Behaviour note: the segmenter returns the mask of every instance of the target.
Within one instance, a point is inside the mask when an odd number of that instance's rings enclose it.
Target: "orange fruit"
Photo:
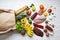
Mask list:
[[[44,5],[42,4],[38,7],[40,7],[40,9],[44,9]]]

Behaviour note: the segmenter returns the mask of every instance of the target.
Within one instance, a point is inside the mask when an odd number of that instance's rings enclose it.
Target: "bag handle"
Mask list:
[[[9,9],[0,9],[0,13],[4,12],[9,13],[13,10]]]

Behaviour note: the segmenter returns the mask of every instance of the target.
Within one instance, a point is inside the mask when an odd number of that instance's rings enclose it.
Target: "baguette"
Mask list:
[[[17,15],[22,12],[28,8],[29,7],[25,5],[25,6],[21,8],[16,11],[16,15]]]

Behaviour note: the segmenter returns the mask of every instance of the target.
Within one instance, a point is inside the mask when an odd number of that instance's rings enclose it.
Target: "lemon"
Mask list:
[[[44,16],[47,16],[49,14],[46,12],[44,12]]]

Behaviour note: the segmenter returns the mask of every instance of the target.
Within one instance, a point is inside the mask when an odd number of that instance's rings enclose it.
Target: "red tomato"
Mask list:
[[[26,14],[28,15],[31,15],[31,10],[26,10]]]
[[[52,9],[48,9],[48,13],[51,13],[52,11]]]

